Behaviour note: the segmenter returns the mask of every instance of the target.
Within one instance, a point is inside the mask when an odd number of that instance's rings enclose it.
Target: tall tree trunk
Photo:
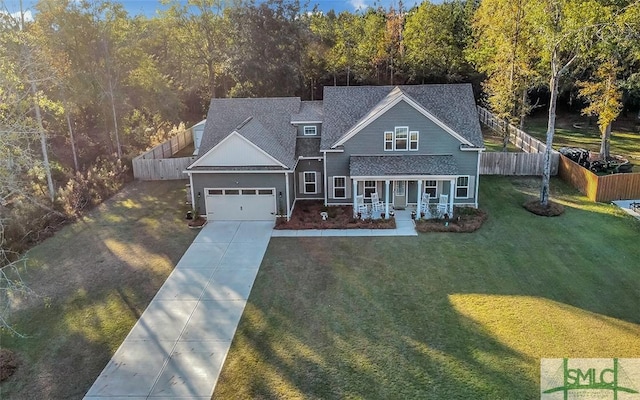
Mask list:
[[[510,137],[510,125],[509,121],[506,117],[504,121],[505,129],[503,133],[503,143],[502,152],[506,152],[507,150],[508,145]]]
[[[528,93],[526,87],[524,90],[523,88],[522,99],[522,106],[520,112],[519,130],[524,130],[525,119],[527,113],[525,112],[528,107],[527,108],[528,102],[527,97]]]
[[[79,166],[76,147],[75,144],[75,140],[74,136],[71,122],[67,104],[66,99],[65,102],[65,115],[67,123],[69,133],[73,160],[74,162],[74,169],[76,172],[79,170]]]
[[[609,123],[605,129],[601,134],[601,136],[600,157],[603,160],[607,160],[610,155],[610,140],[612,127],[612,123]]]
[[[551,89],[549,112],[548,123],[548,127],[546,135],[546,148],[544,154],[542,182],[542,186],[540,196],[540,201],[543,206],[548,206],[550,187],[551,161],[552,147],[555,129],[556,109],[560,72],[555,64],[552,63],[552,72],[550,82],[550,91]]]
[[[111,77],[109,77],[109,91],[111,103],[113,121],[114,125],[114,130],[116,142],[116,150],[118,159],[122,159],[121,143],[120,145],[117,117],[114,94],[113,90]]]
[[[43,166],[45,170],[50,200],[53,202],[55,197],[55,191],[53,183],[50,164],[48,156],[47,145],[46,131],[44,130],[40,108],[38,102],[37,88],[34,80],[32,77],[30,85],[33,97],[33,101],[36,119],[38,127],[43,158]]]

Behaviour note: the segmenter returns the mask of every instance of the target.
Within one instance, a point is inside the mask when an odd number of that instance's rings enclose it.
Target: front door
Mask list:
[[[402,209],[406,208],[407,204],[407,181],[394,181],[394,189],[393,204],[395,209]]]

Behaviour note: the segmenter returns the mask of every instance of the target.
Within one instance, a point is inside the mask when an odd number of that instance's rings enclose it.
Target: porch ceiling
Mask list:
[[[418,176],[431,175],[458,175],[457,163],[452,155],[391,155],[387,156],[350,156],[350,176],[407,176],[414,175]]]

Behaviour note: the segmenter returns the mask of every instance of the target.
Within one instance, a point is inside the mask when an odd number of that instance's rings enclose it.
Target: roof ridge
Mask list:
[[[239,124],[235,129],[236,131],[240,130],[248,123],[253,119],[253,116],[249,116],[249,117]]]

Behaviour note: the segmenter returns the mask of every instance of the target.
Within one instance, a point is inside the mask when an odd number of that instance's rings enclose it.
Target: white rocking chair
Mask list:
[[[384,202],[380,201],[378,194],[375,192],[371,194],[371,201],[372,211],[380,211],[384,210]]]
[[[430,194],[428,193],[423,193],[423,194],[421,202],[421,207],[420,212],[424,214],[424,218],[428,219],[431,218],[430,203]]]
[[[360,214],[361,219],[366,219],[368,212],[368,208],[366,204],[364,202],[364,196],[359,194],[356,198],[357,208],[353,208],[357,211],[356,212]]]
[[[438,215],[439,217],[443,217],[444,215],[449,213],[448,195],[440,195],[438,204],[437,205],[437,209]]]

